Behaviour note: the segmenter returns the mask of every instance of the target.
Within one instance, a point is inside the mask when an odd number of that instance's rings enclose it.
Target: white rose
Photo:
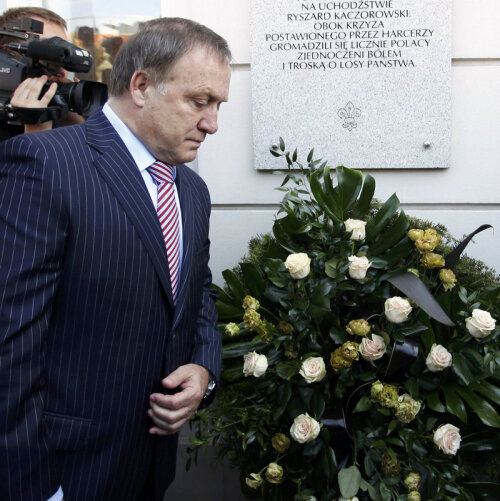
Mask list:
[[[310,264],[311,260],[306,253],[297,253],[295,254],[290,254],[285,261],[285,265],[289,272],[292,278],[297,279],[301,279],[306,277],[310,272]]]
[[[326,370],[324,361],[322,357],[310,357],[305,360],[302,363],[300,371],[299,371],[307,383],[317,382],[322,380],[326,374]]]
[[[386,350],[386,346],[385,341],[383,337],[372,333],[372,337],[371,341],[368,337],[363,338],[359,346],[359,352],[364,359],[369,361],[373,361],[379,359],[385,354]]]
[[[458,428],[450,424],[444,424],[439,427],[435,431],[433,436],[433,440],[437,447],[446,454],[455,455],[460,447],[461,437]]]
[[[478,339],[484,338],[490,334],[495,328],[496,321],[489,312],[478,309],[474,309],[472,312],[472,316],[466,319],[466,325],[467,329],[472,336]]]
[[[452,356],[446,348],[441,345],[433,344],[429,353],[426,359],[426,365],[428,369],[432,372],[436,372],[441,371],[448,367],[452,366]]]
[[[300,443],[304,443],[309,442],[315,439],[318,435],[320,431],[320,425],[315,419],[311,417],[307,414],[302,414],[296,417],[290,429],[290,434],[294,440]]]
[[[361,220],[353,219],[347,219],[344,223],[347,232],[352,232],[350,239],[353,240],[361,240],[365,238],[365,230],[366,222]]]
[[[412,308],[408,300],[397,296],[389,298],[385,301],[385,314],[388,320],[393,323],[400,323],[405,322],[408,318],[412,310]]]
[[[255,377],[261,377],[266,371],[268,367],[268,362],[266,356],[262,354],[258,354],[254,351],[255,352],[250,352],[244,355],[244,361],[243,372],[245,376],[253,375]]]
[[[366,256],[360,257],[355,256],[351,256],[348,258],[350,262],[349,269],[349,276],[354,279],[364,279],[366,275],[368,269],[372,264]]]

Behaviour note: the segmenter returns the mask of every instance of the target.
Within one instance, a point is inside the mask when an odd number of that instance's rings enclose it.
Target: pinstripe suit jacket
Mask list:
[[[152,423],[147,416],[150,393],[161,390],[160,380],[180,365],[191,362],[202,365],[218,376],[220,369],[220,337],[216,330],[216,314],[210,285],[208,228],[210,201],[205,183],[186,166],[178,166],[176,179],[183,220],[183,265],[177,307],[173,307],[165,247],[156,213],[141,176],[126,147],[101,111],[81,125],[56,129],[46,133],[19,136],[0,144],[0,498],[18,501],[47,500],[62,484],[66,501],[136,501],[149,469],[156,467],[159,493],[174,478],[176,437],[159,438],[147,434]]]

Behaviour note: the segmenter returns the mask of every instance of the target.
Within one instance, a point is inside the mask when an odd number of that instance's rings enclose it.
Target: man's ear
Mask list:
[[[134,72],[131,78],[129,88],[131,97],[135,105],[139,107],[143,107],[145,103],[146,97],[146,92],[149,86],[153,86],[150,75],[146,72],[142,70]]]

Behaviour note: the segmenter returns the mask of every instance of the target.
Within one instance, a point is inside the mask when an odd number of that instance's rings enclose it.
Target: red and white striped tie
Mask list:
[[[155,161],[148,169],[148,170],[158,184],[158,192],[157,213],[161,226],[166,247],[169,268],[173,299],[175,304],[177,297],[179,280],[180,248],[180,231],[179,210],[175,199],[174,168],[159,161]]]

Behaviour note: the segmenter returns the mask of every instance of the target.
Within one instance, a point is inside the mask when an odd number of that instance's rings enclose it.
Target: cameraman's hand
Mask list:
[[[13,106],[25,108],[46,108],[49,104],[56,92],[57,88],[57,84],[53,81],[43,96],[40,97],[41,90],[49,78],[45,75],[35,78],[28,78],[21,82],[12,95],[10,102]],[[30,132],[35,132],[52,129],[52,121],[48,121],[40,124],[25,124],[24,128],[25,133]]]

